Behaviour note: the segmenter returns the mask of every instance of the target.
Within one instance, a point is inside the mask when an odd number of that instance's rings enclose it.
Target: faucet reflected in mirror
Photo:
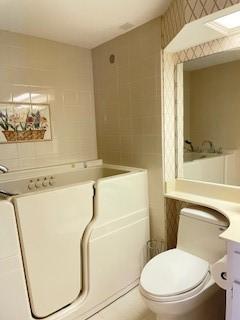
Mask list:
[[[215,148],[213,142],[209,140],[204,140],[202,143],[201,148],[201,152],[205,152],[203,151],[211,153],[215,153]],[[207,148],[205,147],[208,143],[209,147]]]
[[[194,147],[191,141],[187,140],[184,140],[184,152],[188,152],[203,153],[215,153],[220,154],[223,152],[222,147],[216,148],[213,142],[209,140],[205,140],[201,143],[201,147],[197,146],[198,147]],[[208,144],[208,148],[207,146]]]

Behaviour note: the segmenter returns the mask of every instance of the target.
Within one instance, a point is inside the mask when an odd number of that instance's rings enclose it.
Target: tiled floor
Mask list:
[[[125,295],[120,298],[107,307],[102,310],[88,320],[155,320],[154,314],[149,311],[146,306],[140,295],[138,287],[132,290]]]

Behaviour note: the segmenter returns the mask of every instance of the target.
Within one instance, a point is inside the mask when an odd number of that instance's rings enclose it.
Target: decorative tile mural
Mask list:
[[[6,143],[27,142],[40,141],[51,140],[50,110],[48,104],[37,104],[7,103],[0,103],[0,143]]]

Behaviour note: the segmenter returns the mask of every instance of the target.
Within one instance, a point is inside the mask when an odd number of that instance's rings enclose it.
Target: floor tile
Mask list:
[[[118,299],[108,306],[103,309],[93,316],[86,320],[156,320],[155,315],[146,307],[145,303],[140,294],[138,286]]]

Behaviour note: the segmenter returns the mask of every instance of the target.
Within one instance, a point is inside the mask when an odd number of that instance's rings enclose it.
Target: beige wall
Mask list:
[[[161,130],[161,88],[160,63],[161,59],[160,26],[160,19],[156,19],[119,37],[100,46],[93,50],[93,60],[97,129],[99,155],[108,163],[113,163],[147,168],[149,176],[150,204],[151,215],[152,237],[164,236],[164,214],[162,192]],[[114,64],[109,64],[109,57],[113,53],[116,59]]]
[[[52,122],[53,140],[48,142],[8,144],[0,144],[0,163],[6,164],[12,169],[35,167],[73,161],[77,161],[97,158],[94,103],[91,54],[90,50],[23,35],[8,32],[0,31],[0,101],[16,100],[18,96],[24,93],[28,96],[25,101],[29,101],[30,93],[40,93],[37,102],[49,102],[50,106]]]
[[[193,71],[190,74],[190,134],[192,142],[196,146],[201,144],[203,140],[209,140],[213,141],[215,146],[227,149],[234,149],[240,147],[240,127],[239,123],[240,115],[240,92],[239,88],[240,70],[240,60],[228,63],[222,64],[199,70]]]

